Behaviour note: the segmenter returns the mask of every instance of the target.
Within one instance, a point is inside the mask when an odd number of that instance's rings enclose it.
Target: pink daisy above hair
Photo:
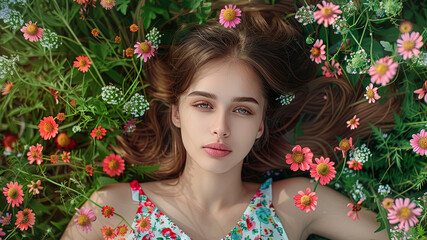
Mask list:
[[[42,153],[43,147],[42,145],[37,143],[37,146],[34,146],[34,145],[29,148],[29,152],[27,152],[28,159],[30,164],[33,164],[34,161],[36,161],[36,164],[39,165],[43,162]]]
[[[33,23],[31,22],[33,21],[29,21],[29,23],[25,23],[25,27],[24,25],[20,30],[24,33],[24,37],[27,41],[27,39],[32,42],[36,42],[40,40],[38,39],[41,39],[43,35],[43,29],[36,26],[37,22]]]
[[[80,210],[76,208],[74,209],[77,211],[75,215],[76,215],[76,219],[75,217],[74,221],[84,232],[88,233],[88,231],[92,231],[92,227],[91,222],[95,221],[96,219],[96,217],[93,211],[94,210],[84,208],[82,206]]]
[[[310,165],[312,162],[313,157],[313,153],[311,151],[308,147],[304,147],[303,150],[300,145],[296,145],[292,150],[293,154],[286,154],[286,162],[287,164],[291,164],[291,170],[296,171],[301,168],[301,171],[309,170],[310,169]]]
[[[144,41],[146,42],[136,42],[138,43],[133,46],[135,47],[134,54],[138,54],[137,57],[138,58],[142,56],[145,62],[154,55],[154,50],[155,50],[152,46],[151,42],[147,42],[147,40]]]
[[[111,177],[115,176],[115,175],[119,176],[124,171],[125,167],[124,161],[121,156],[113,154],[111,154],[104,159],[102,164],[104,172],[105,172]]]
[[[338,78],[339,75],[342,75],[342,71],[339,63],[335,62],[335,60],[332,60],[331,67],[325,60],[325,66],[320,67],[324,70],[323,71],[322,74],[327,77],[333,77]]]
[[[241,16],[241,10],[238,8],[236,8],[236,5],[229,4],[228,7],[226,5],[225,8],[221,10],[219,19],[220,18],[219,22],[225,27],[227,28],[228,27],[233,28],[241,22],[241,19],[238,17]]]
[[[354,117],[345,123],[349,124],[347,126],[348,128],[349,126],[351,130],[356,129],[358,125],[360,125],[359,121],[360,119],[356,117],[358,116],[354,115]]]
[[[420,154],[422,157],[425,153],[427,156],[427,133],[423,128],[420,133],[412,135],[412,139],[410,140],[410,144],[413,148],[413,151]]]
[[[332,3],[327,3],[326,1],[322,1],[323,5],[319,4],[317,4],[318,10],[314,12],[314,18],[317,22],[318,24],[322,24],[323,22],[324,27],[327,27],[332,24],[335,23],[335,19],[337,18],[337,14],[341,14],[342,12],[343,11],[339,10],[339,6]]]
[[[353,209],[351,210],[347,213],[347,216],[351,217],[352,215],[353,217],[353,221],[357,220],[356,219],[356,218],[360,220],[358,214],[358,213],[361,209],[361,205],[364,200],[365,199],[361,199],[356,203],[358,204],[350,204],[352,203],[347,204],[347,208],[348,207]]]
[[[415,90],[414,93],[419,94],[418,97],[418,99],[422,99],[424,96],[424,100],[426,104],[427,102],[427,81],[425,81],[425,82],[422,87],[422,88]]]
[[[402,39],[398,39],[397,42],[397,50],[400,55],[402,55],[404,60],[411,58],[412,55],[418,56],[420,52],[419,48],[420,49],[423,44],[422,40],[423,38],[420,34],[419,32],[413,32],[409,33],[405,33],[401,35]]]
[[[317,63],[321,63],[321,61],[326,59],[325,53],[327,52],[324,50],[326,46],[323,44],[323,40],[319,39],[318,38],[310,51],[311,53],[310,58]]]
[[[24,195],[22,189],[22,185],[19,185],[18,182],[10,182],[10,183],[5,185],[8,187],[3,187],[3,193],[5,197],[6,195],[6,199],[9,204],[11,203],[13,208],[16,204],[17,208],[23,201],[23,197]]]
[[[378,60],[377,59],[375,66],[372,66],[369,70],[369,74],[371,77],[371,82],[376,84],[380,84],[384,86],[389,83],[391,79],[395,76],[398,67],[398,63],[394,62],[393,59],[392,59],[387,56]]]
[[[87,72],[89,68],[92,63],[89,59],[88,57],[84,56],[78,56],[77,58],[76,56],[76,61],[74,61],[74,67],[78,67],[78,70],[84,73]]]
[[[347,161],[347,164],[349,164],[349,168],[352,169],[357,170],[361,170],[363,165],[363,163],[361,162],[356,161],[358,160],[350,160],[352,161]]]
[[[298,191],[298,195],[296,195],[294,196],[295,206],[301,209],[302,211],[305,210],[307,214],[310,210],[312,210],[314,211],[316,209],[317,201],[318,197],[317,197],[315,192],[311,192],[310,188],[307,188],[305,193],[302,191]]]
[[[371,103],[375,103],[375,101],[381,98],[377,92],[378,91],[378,87],[376,87],[374,88],[372,83],[370,83],[366,88],[366,93],[364,95],[370,104]]]
[[[325,158],[321,157],[319,158],[315,158],[315,160],[317,164],[313,163],[311,165],[310,175],[315,178],[317,182],[320,178],[320,183],[321,185],[325,185],[329,183],[335,176],[336,172],[334,166],[333,168],[334,162],[330,162],[329,158]]]
[[[55,121],[52,116],[48,116],[50,117],[44,117],[43,120],[40,120],[40,124],[38,125],[40,134],[43,139],[46,140],[50,139],[56,136],[58,132],[58,126],[59,126]]]
[[[416,216],[420,216],[423,209],[421,208],[416,208],[415,209],[416,205],[415,203],[411,203],[409,198],[397,198],[396,200],[395,198],[395,203],[392,209],[388,209],[389,213],[388,214],[387,219],[389,219],[390,224],[395,224],[399,223],[399,224],[398,228],[407,231],[410,229],[408,228],[415,226],[415,224],[419,222],[419,221]]]

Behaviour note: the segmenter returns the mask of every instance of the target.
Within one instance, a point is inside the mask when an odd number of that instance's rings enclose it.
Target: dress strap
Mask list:
[[[134,180],[130,182],[130,183],[132,198],[133,201],[139,202],[141,201],[140,196],[142,190],[140,185],[139,184],[137,180]]]

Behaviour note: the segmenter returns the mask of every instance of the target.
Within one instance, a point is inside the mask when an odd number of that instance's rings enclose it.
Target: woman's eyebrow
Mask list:
[[[211,93],[206,92],[202,91],[193,91],[187,95],[188,97],[191,96],[201,96],[217,100],[217,96]],[[234,97],[233,100],[233,102],[251,102],[256,104],[259,105],[259,103],[255,98],[249,97]]]

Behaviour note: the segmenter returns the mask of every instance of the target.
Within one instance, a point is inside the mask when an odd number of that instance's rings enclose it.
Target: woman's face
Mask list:
[[[172,118],[174,125],[180,128],[184,146],[187,152],[187,161],[192,161],[207,171],[218,173],[224,173],[242,162],[251,149],[256,139],[262,136],[264,129],[263,116],[265,100],[263,96],[261,81],[252,69],[240,61],[231,61],[217,60],[204,65],[196,74],[188,89],[180,96],[178,106],[174,105],[172,109]]]

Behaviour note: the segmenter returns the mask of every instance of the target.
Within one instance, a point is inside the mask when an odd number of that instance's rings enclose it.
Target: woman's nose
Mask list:
[[[227,121],[227,117],[226,113],[223,112],[221,113],[218,111],[213,122],[212,127],[212,134],[216,135],[219,137],[227,137],[230,135],[230,131],[229,126]]]

